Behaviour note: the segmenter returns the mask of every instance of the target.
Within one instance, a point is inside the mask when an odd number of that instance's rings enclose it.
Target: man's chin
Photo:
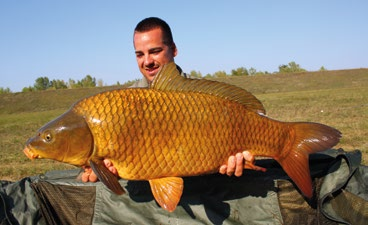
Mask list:
[[[148,82],[152,82],[155,76],[156,75],[146,75],[145,78],[146,78]]]

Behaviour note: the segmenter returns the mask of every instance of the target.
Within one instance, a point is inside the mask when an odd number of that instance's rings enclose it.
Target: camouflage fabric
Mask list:
[[[100,182],[92,183],[86,183],[76,180],[80,170],[51,171],[43,175],[25,178],[16,182],[0,181],[0,224],[325,224],[365,224],[368,218],[368,167],[361,165],[361,151],[345,152],[341,150],[330,150],[310,156],[310,166],[315,188],[315,198],[309,200],[304,198],[294,186],[280,167],[273,159],[260,160],[256,163],[267,168],[267,173],[244,170],[244,175],[240,178],[217,174],[205,176],[189,177],[184,179],[185,189],[178,207],[174,212],[170,213],[160,208],[154,200],[147,181],[132,181],[120,180],[120,184],[125,188],[127,194],[120,196],[115,195]]]

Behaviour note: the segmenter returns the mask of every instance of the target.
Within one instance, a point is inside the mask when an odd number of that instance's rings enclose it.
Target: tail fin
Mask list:
[[[281,154],[277,159],[284,170],[295,183],[301,191],[306,197],[311,198],[313,194],[309,165],[309,154],[314,153],[328,149],[336,145],[341,137],[340,131],[326,125],[315,123],[289,123],[291,140],[289,140],[289,144],[286,145]]]

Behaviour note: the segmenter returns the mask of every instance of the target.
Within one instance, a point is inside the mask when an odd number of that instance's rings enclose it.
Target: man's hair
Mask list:
[[[173,37],[170,27],[165,21],[159,18],[155,17],[150,17],[144,19],[138,23],[134,31],[135,32],[145,32],[150,31],[154,29],[159,28],[161,29],[163,33],[164,43],[169,46],[173,44],[174,44]]]

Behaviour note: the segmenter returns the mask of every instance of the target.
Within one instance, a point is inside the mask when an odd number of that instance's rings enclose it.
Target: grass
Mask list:
[[[283,93],[263,94],[258,97],[264,102],[266,109],[269,107],[268,116],[285,121],[306,121],[317,122],[329,125],[338,129],[343,133],[343,137],[340,142],[336,147],[347,150],[358,149],[362,150],[364,154],[364,162],[368,162],[368,147],[367,143],[368,127],[368,103],[368,88],[345,88],[343,89],[331,89],[311,91],[306,91]]]
[[[353,69],[347,70],[316,72],[306,72],[294,74],[288,74],[266,75],[250,77],[229,77],[215,79],[223,82],[227,82],[245,88],[257,96],[263,103],[269,117],[283,121],[310,121],[323,123],[335,127],[343,133],[343,137],[336,148],[342,148],[347,151],[359,149],[363,152],[363,165],[368,163],[368,146],[367,142],[368,130],[368,69]],[[45,159],[32,161],[27,158],[22,151],[25,141],[34,134],[43,125],[64,112],[75,102],[79,99],[102,91],[117,88],[115,87],[105,87],[103,88],[94,88],[63,90],[53,90],[40,92],[5,94],[0,94],[0,180],[16,180],[22,177],[43,173],[50,170],[76,168],[69,165]]]

